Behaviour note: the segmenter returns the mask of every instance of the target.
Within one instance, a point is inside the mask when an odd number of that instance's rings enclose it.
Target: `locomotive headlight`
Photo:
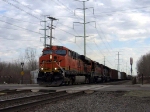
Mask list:
[[[50,59],[52,59],[52,55],[50,55]]]
[[[57,68],[54,69],[57,70]]]
[[[44,68],[41,68],[42,71]]]

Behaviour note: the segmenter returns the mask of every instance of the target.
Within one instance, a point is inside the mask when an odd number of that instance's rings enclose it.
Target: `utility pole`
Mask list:
[[[86,11],[85,6],[85,1],[83,1],[83,7],[84,19],[84,54],[86,57],[86,34],[85,21],[85,9]]]
[[[104,66],[105,64],[105,55],[104,57]]]
[[[83,8],[76,8],[82,10],[83,10],[83,16],[84,20],[83,18],[83,23],[77,22],[73,22],[75,23],[79,23],[84,25],[84,36],[75,36],[78,37],[84,37],[84,56],[86,56],[86,37],[89,37],[87,36],[86,35],[86,24],[89,23],[90,23],[90,22],[86,22],[85,15],[85,10],[88,9],[90,8],[86,8],[85,7],[85,2],[89,1],[90,0],[84,1],[77,0],[75,1],[83,2]],[[93,8],[93,15],[94,13],[94,8],[93,7],[89,7],[92,8]],[[94,22],[96,21],[90,21],[93,22]],[[96,25],[96,24],[95,22],[95,27]],[[73,25],[74,25],[74,24],[73,23]]]
[[[132,75],[132,71],[133,59],[134,58],[130,57],[130,61],[131,69],[131,77]]]
[[[127,72],[127,61],[126,63],[126,74]]]
[[[46,17],[49,18],[51,21],[51,27],[48,26],[50,30],[50,46],[52,46],[52,37],[53,39],[52,34],[52,30],[54,29],[53,26],[53,21],[58,19],[51,17]]]
[[[119,66],[120,64],[119,59],[120,61],[119,56],[120,55],[118,51],[118,55],[117,53],[118,57],[118,66],[117,70],[119,71],[120,67]]]
[[[118,53],[118,72],[119,70],[119,51]]]
[[[44,38],[44,47],[46,47],[46,37],[47,39],[46,34],[46,29],[47,31],[46,26],[46,21],[47,23],[46,18],[46,14],[44,17],[44,21],[40,21],[43,22],[44,22],[44,29],[40,29],[40,30],[44,30],[44,37],[40,37],[43,38]]]

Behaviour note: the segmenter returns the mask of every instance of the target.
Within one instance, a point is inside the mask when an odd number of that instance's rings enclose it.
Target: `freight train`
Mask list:
[[[59,86],[63,84],[72,84],[87,83],[91,83],[106,82],[111,80],[126,79],[127,79],[126,73],[124,72],[119,72],[116,70],[110,68],[98,62],[94,61],[87,57],[83,55],[78,54],[78,53],[71,50],[63,46],[52,46],[48,47],[45,47],[42,52],[43,52],[41,57],[39,59],[39,71],[37,80],[38,84],[46,86]]]

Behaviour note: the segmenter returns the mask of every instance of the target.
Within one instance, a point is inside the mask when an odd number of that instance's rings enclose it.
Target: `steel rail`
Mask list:
[[[99,83],[102,85],[120,85],[124,83],[131,81],[129,80],[123,80],[121,81],[117,81],[111,82]]]
[[[84,93],[83,91],[81,92],[76,93],[68,94],[70,93],[65,93],[62,95],[58,95],[47,98],[40,100],[39,98],[39,100],[28,103],[21,104],[14,106],[10,106],[5,108],[1,108],[0,111],[1,112],[10,112],[14,111],[12,112],[17,111],[27,108],[30,108],[34,106],[41,105],[42,104],[55,102],[63,99],[71,97],[76,95],[80,95]]]
[[[7,89],[3,90],[0,90],[0,93],[4,93],[2,95],[15,94],[17,94],[27,92],[31,92],[31,90],[29,89],[17,91],[17,89],[11,89],[13,90]]]
[[[63,90],[62,92],[52,93],[44,93],[37,95],[32,95],[24,97],[13,98],[11,99],[4,100],[0,100],[0,105],[4,105],[8,103],[12,103],[25,101],[26,100],[30,100],[34,99],[35,101],[35,98],[39,98],[48,97],[55,95],[57,95],[65,93]]]

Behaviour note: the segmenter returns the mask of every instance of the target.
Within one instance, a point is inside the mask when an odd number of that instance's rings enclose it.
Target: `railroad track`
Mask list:
[[[14,94],[27,93],[32,92],[30,89],[26,90],[17,91],[16,89],[10,90],[11,89],[7,89],[5,90],[0,90],[0,95],[9,95]]]
[[[83,94],[83,92],[81,92],[69,94],[65,92],[58,92],[54,93],[45,93],[41,95],[37,95],[25,97],[18,98],[6,100],[0,101],[0,112],[11,112],[20,111],[27,108],[31,108],[31,107],[47,103],[50,103],[62,100],[62,99],[69,98],[73,96],[77,96]]]
[[[130,85],[131,80],[124,80],[122,81],[109,82],[101,83],[99,84],[106,85],[121,85],[126,84]]]

